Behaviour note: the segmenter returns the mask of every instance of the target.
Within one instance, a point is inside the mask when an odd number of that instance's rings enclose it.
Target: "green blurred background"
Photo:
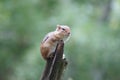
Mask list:
[[[51,31],[55,30],[57,24],[65,24],[71,27],[71,36],[70,40],[66,43],[64,52],[69,63],[65,72],[64,73],[63,80],[120,80],[120,0],[0,0],[0,80],[39,80],[42,73],[45,65],[45,61],[43,59],[40,54],[39,47],[41,41],[45,35],[47,33]]]

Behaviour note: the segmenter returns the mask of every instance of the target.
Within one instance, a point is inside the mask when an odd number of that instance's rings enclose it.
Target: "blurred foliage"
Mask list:
[[[65,72],[63,80],[120,80],[120,63],[119,65],[120,57],[120,20],[120,0],[64,0],[0,0],[0,80],[39,80],[44,68],[45,62],[40,55],[39,47],[40,41],[44,38],[45,34],[55,29],[57,24],[65,24],[71,27],[71,32],[72,34],[70,40],[66,43],[65,48],[65,52],[69,64]]]

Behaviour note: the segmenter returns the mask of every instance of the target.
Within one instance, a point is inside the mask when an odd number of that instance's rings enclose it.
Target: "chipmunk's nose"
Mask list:
[[[68,35],[70,35],[70,32],[68,32]]]

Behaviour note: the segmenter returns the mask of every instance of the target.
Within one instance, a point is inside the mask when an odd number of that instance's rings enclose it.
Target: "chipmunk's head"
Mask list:
[[[67,25],[57,25],[56,31],[57,31],[59,35],[63,38],[64,42],[67,38],[68,40],[68,36],[69,38],[71,34],[70,29]]]

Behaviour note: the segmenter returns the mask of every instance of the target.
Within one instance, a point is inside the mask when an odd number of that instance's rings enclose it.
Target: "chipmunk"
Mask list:
[[[46,60],[51,57],[52,57],[54,52],[55,52],[56,47],[59,41],[62,40],[64,41],[64,43],[69,39],[71,32],[70,33],[70,28],[68,26],[64,25],[57,25],[57,26],[56,30],[47,34],[41,43],[40,48],[41,53],[42,57]]]

